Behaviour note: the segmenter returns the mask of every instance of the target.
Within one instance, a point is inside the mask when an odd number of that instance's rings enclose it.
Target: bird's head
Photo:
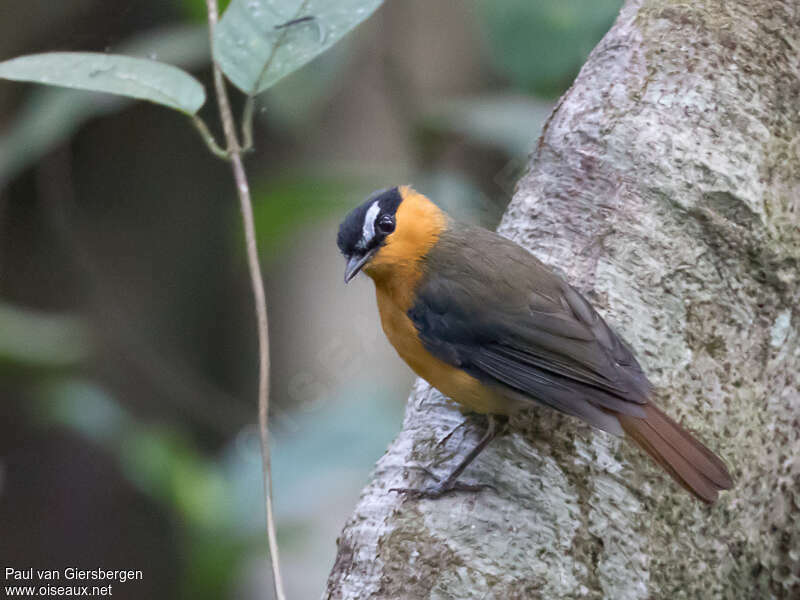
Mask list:
[[[382,270],[413,267],[436,241],[446,222],[446,215],[428,199],[408,186],[399,186],[375,192],[362,204],[351,211],[340,225],[337,241],[338,247],[347,260],[344,279],[347,283],[362,269],[373,277]]]
[[[347,260],[344,279],[347,284],[362,268],[368,264],[395,231],[397,224],[397,211],[403,200],[399,187],[374,192],[367,200],[348,214],[340,226],[337,241],[338,247]]]

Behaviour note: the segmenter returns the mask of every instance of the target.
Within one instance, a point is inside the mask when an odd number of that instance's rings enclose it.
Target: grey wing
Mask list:
[[[445,238],[429,257],[428,272],[417,293],[417,300],[409,313],[426,348],[437,357],[465,370],[485,383],[499,385],[581,418],[596,426],[619,433],[615,418],[610,425],[608,411],[644,417],[641,406],[647,402],[651,386],[632,353],[582,296],[522,248],[490,232],[488,237],[473,229],[468,246]]]

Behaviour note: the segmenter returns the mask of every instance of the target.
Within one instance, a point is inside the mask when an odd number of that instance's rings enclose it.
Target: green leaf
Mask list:
[[[65,139],[72,135],[85,122],[94,117],[112,113],[129,106],[133,99],[117,96],[98,95],[84,91],[42,86],[33,93],[9,128],[0,137],[0,188],[30,164],[36,161]],[[162,61],[178,65],[186,69],[193,69],[205,66],[210,61],[207,26],[179,26],[157,29],[135,37],[118,46],[115,51],[126,55],[157,58]]]
[[[214,57],[228,78],[244,93],[255,94],[268,88],[283,77],[299,68],[330,47],[367,18],[382,4],[382,0],[233,0],[216,28],[214,42]]]
[[[192,115],[205,103],[205,89],[195,78],[179,68],[152,60],[100,53],[57,52],[23,56],[0,63],[0,78],[99,92],[103,92],[150,101]]]

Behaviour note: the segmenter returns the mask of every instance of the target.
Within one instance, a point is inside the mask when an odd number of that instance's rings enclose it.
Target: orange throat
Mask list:
[[[365,273],[373,279],[379,296],[384,295],[404,312],[411,308],[416,289],[423,275],[422,260],[436,243],[447,226],[447,215],[424,196],[407,186],[402,186],[398,189],[404,198],[396,213],[396,228],[370,262],[364,269]]]

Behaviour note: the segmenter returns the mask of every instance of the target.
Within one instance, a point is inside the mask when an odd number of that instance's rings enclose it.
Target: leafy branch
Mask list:
[[[206,90],[193,76],[179,68],[157,61],[116,54],[84,52],[62,52],[23,56],[0,63],[0,78],[106,93],[153,102],[186,114],[212,153],[231,163],[244,227],[246,251],[257,323],[259,355],[258,410],[268,542],[276,597],[285,600],[280,568],[272,501],[272,485],[268,422],[270,360],[266,296],[260,267],[250,189],[243,161],[243,154],[252,147],[252,127],[255,96],[326,50],[375,11],[383,0],[285,0],[281,3],[262,0],[233,0],[220,20],[217,0],[206,0],[215,94],[224,135],[224,146],[218,143],[207,125],[197,114],[206,101]],[[225,77],[246,95],[241,131],[243,140],[239,140],[225,81]]]

